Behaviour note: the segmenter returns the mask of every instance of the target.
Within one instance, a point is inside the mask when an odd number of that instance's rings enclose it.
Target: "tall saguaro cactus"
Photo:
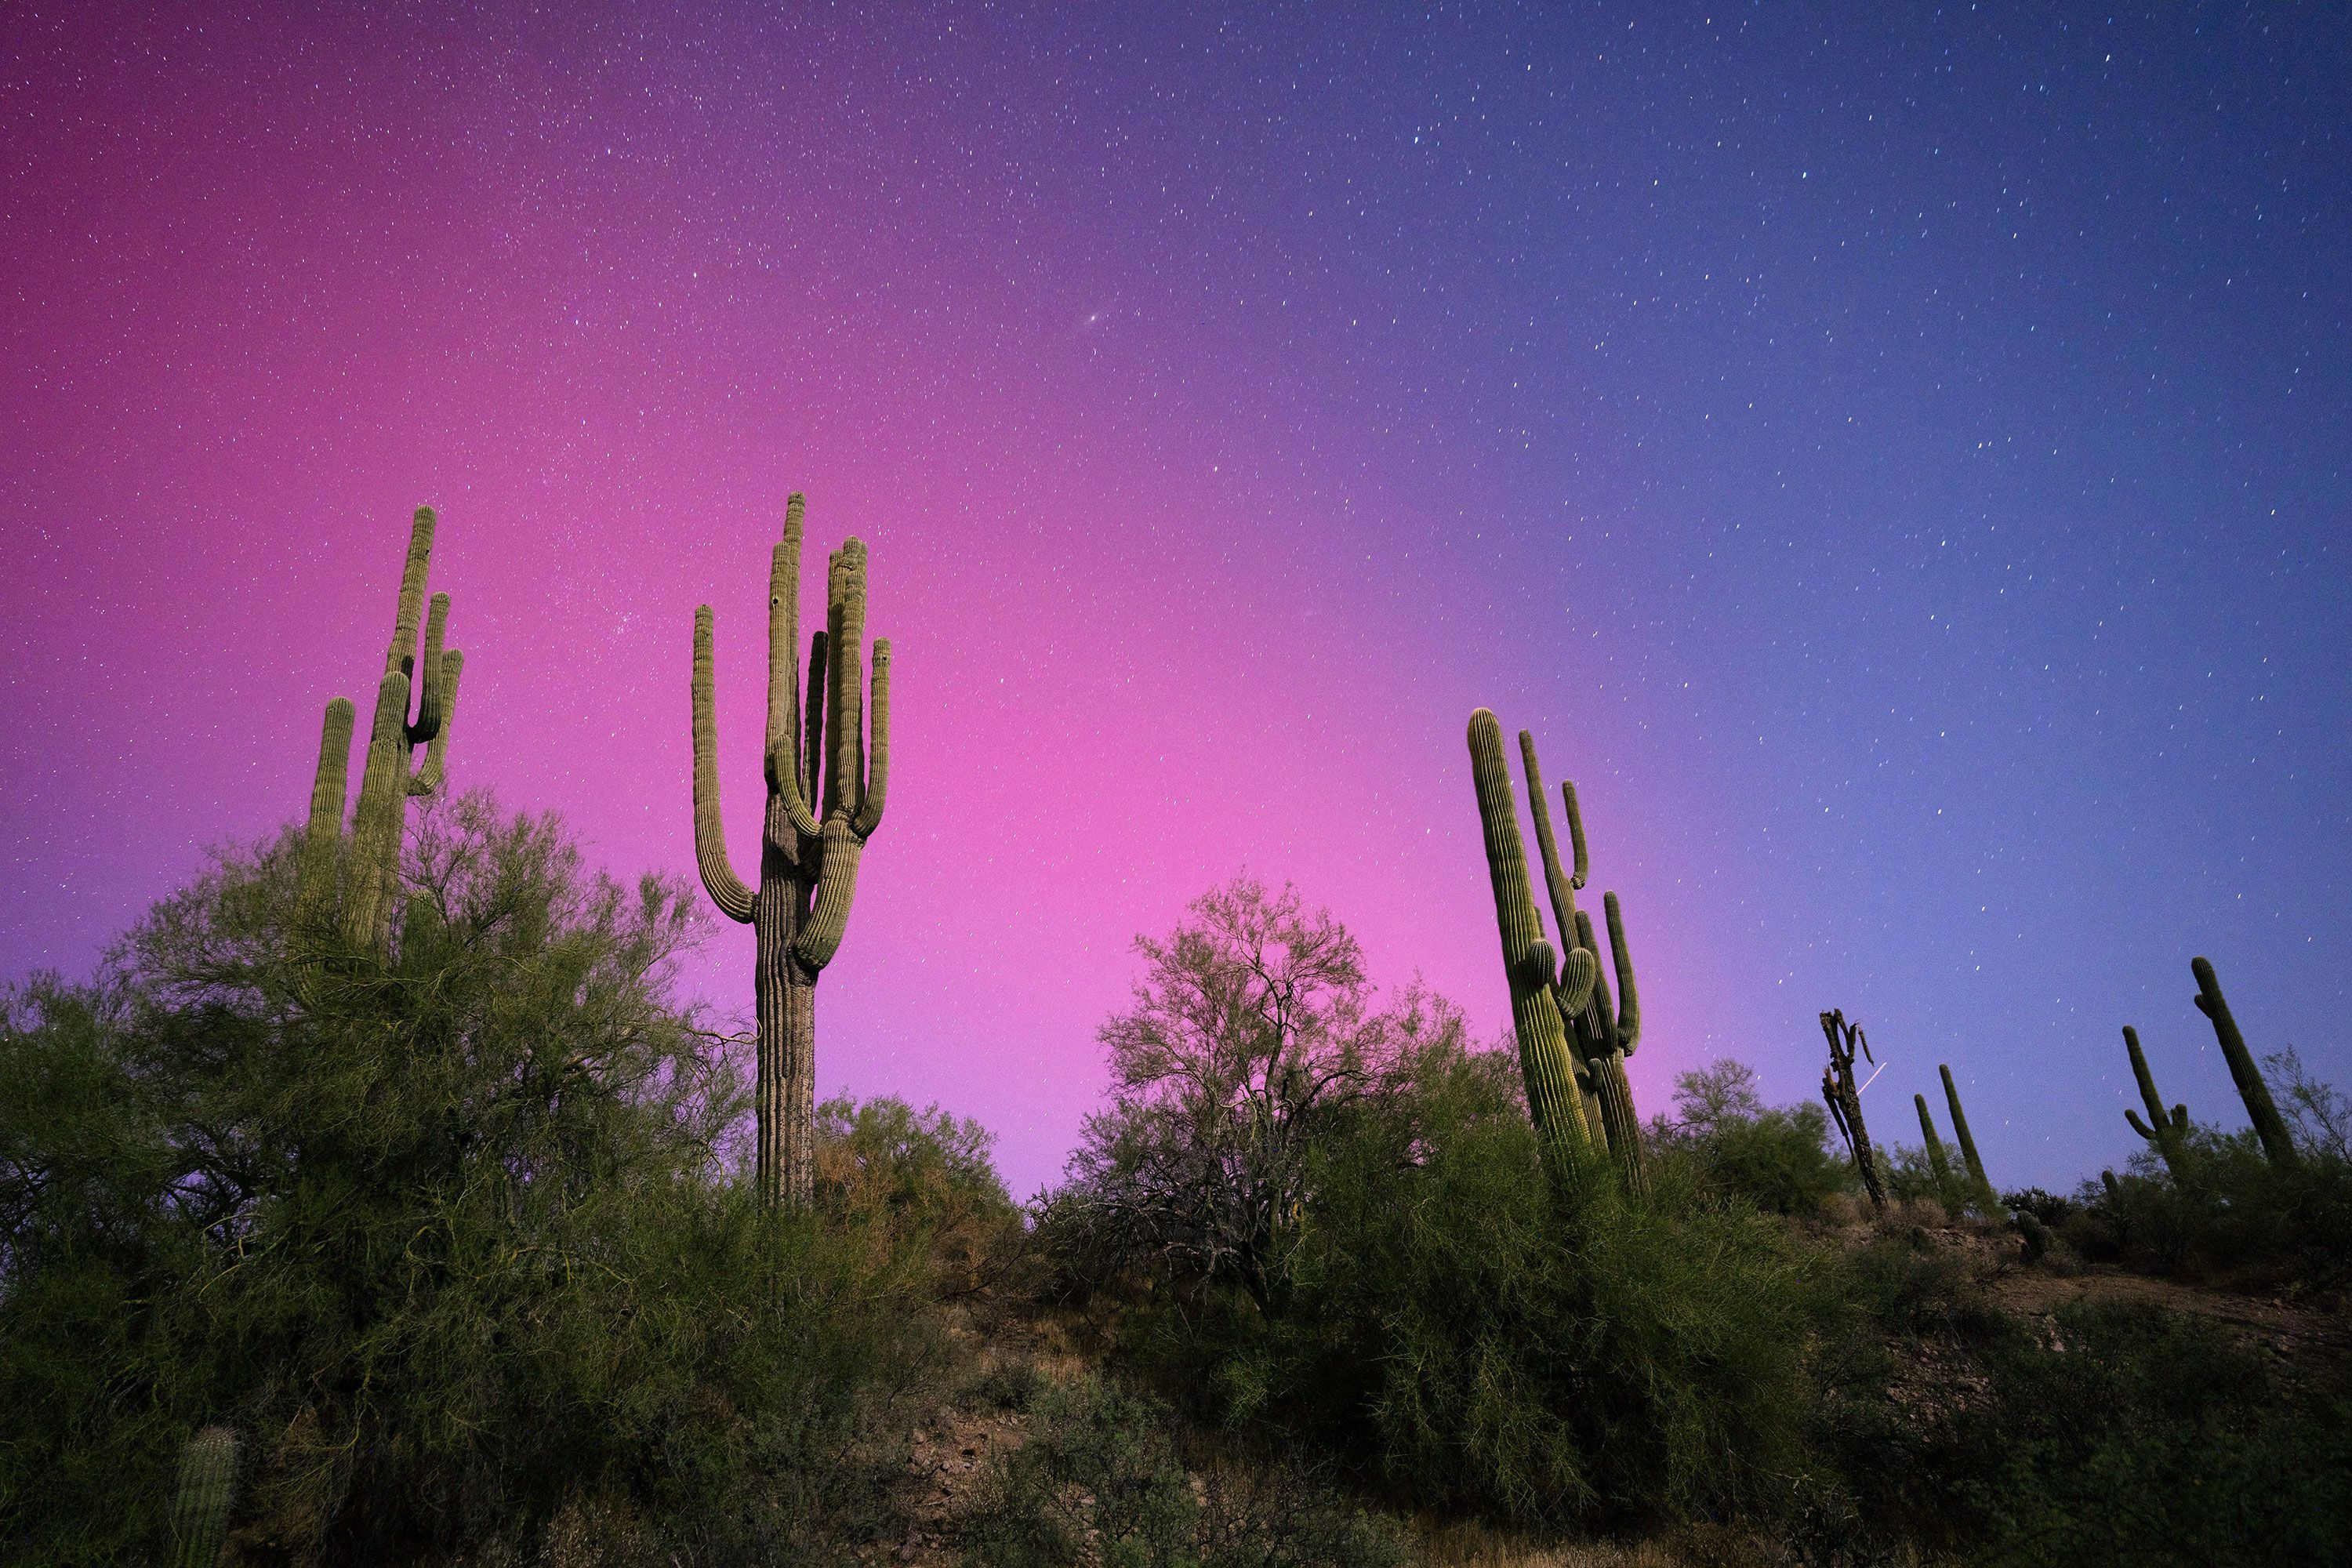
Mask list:
[[[827,624],[812,637],[803,701],[798,650],[798,586],[805,499],[796,491],[788,500],[782,537],[773,551],[770,583],[768,714],[764,752],[767,795],[758,888],[748,887],[729,865],[721,823],[713,709],[713,615],[708,604],[697,608],[692,673],[693,795],[696,856],[703,885],[722,915],[754,927],[755,954],[757,1186],[764,1203],[805,1205],[811,1198],[814,1166],[814,990],[843,939],[863,849],[883,816],[888,773],[889,641],[874,642],[869,719],[864,669],[866,547],[854,536],[829,557]]]
[[[1840,1009],[1820,1014],[1820,1021],[1828,1041],[1830,1058],[1822,1082],[1823,1097],[1832,1119],[1849,1144],[1857,1169],[1874,1211],[1883,1215],[1887,1203],[1863,1116],[1853,1069],[1857,1047],[1864,1060],[1872,1060],[1866,1037],[1858,1022],[1848,1023]]]
[[[2189,1122],[2185,1104],[2177,1104],[2168,1111],[2156,1087],[2135,1027],[2126,1025],[2122,1030],[2137,1084],[2148,1114],[2148,1121],[2143,1122],[2136,1111],[2126,1109],[2126,1119],[2136,1132],[2155,1148],[2176,1180],[2181,1176],[2180,1165]]]
[[[2192,959],[2192,971],[2200,989],[2194,1004],[2209,1019],[2269,1163],[2283,1170],[2299,1166],[2300,1157],[2287,1128],[2246,1045],[2221,988],[2212,964],[2202,955]]]
[[[348,854],[343,854],[342,813],[355,707],[341,696],[328,702],[299,874],[299,904],[307,918],[321,920],[334,898],[340,859],[341,877],[341,930],[349,944],[381,954],[387,952],[408,798],[434,794],[445,777],[446,749],[464,660],[461,652],[443,647],[450,599],[445,592],[424,599],[436,520],[434,509],[420,506],[415,513],[393,631],[378,690],[359,798],[353,813]],[[426,747],[425,761],[411,772],[415,748]]]
[[[1953,1075],[1948,1064],[1938,1064],[1942,1083],[1947,1095],[1948,1110],[1966,1167],[1977,1196],[1989,1212],[1998,1215],[2000,1207],[1997,1192],[1990,1182],[1971,1133]]]
[[[1495,902],[1515,1030],[1530,1113],[1548,1154],[1560,1159],[1560,1168],[1570,1168],[1592,1146],[1582,1087],[1583,1065],[1570,1053],[1567,1028],[1557,994],[1559,958],[1543,934],[1542,921],[1532,897],[1498,720],[1482,707],[1471,715],[1467,735],[1474,783]],[[1598,969],[1591,952],[1571,950],[1567,966],[1571,1000],[1580,987],[1588,994]]]
[[[1585,1066],[1589,1116],[1603,1131],[1610,1152],[1627,1192],[1641,1196],[1648,1192],[1639,1121],[1623,1063],[1637,1045],[1641,1028],[1638,993],[1617,894],[1604,894],[1604,910],[1619,993],[1612,1002],[1589,914],[1575,906],[1574,893],[1585,886],[1589,874],[1586,839],[1573,782],[1562,781],[1563,804],[1570,837],[1572,867],[1563,868],[1552,826],[1532,733],[1524,730],[1518,735],[1528,796],[1550,901],[1568,952],[1554,998],[1572,1034],[1575,1051]]]

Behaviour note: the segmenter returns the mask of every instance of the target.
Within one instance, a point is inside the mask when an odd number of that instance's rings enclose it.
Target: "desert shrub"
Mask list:
[[[139,1559],[161,1543],[171,1458],[189,1430],[217,1420],[240,1430],[249,1459],[235,1530],[250,1551],[323,1563],[449,1556],[500,1541],[528,1550],[560,1520],[619,1519],[681,1563],[781,1552],[819,1561],[868,1530],[883,1505],[891,1406],[940,1357],[920,1306],[923,1263],[877,1205],[816,1215],[761,1214],[719,1155],[744,1099],[714,1039],[667,998],[671,965],[693,932],[687,889],[657,877],[628,889],[586,872],[552,818],[505,817],[475,798],[428,811],[413,845],[396,963],[307,947],[292,957],[292,840],[233,856],[141,923],[89,985],[41,979],[12,992],[0,1019],[0,1539],[19,1560],[64,1563]]]
[[[2088,1258],[2116,1258],[2142,1270],[2270,1288],[2295,1284],[2331,1289],[2352,1276],[2352,1168],[2315,1139],[2299,1168],[2281,1170],[2265,1158],[2252,1131],[2231,1132],[2197,1123],[2180,1144],[2177,1172],[2147,1150],[2135,1153],[2128,1173],[2118,1176],[2113,1189],[2086,1183],[2076,1195],[2075,1213],[2062,1220],[2061,1231]],[[2283,1058],[2270,1058],[2275,1074]]]
[[[2048,1338],[2020,1326],[1991,1336],[1983,1355],[1991,1375],[1991,1399],[1963,1407],[1922,1459],[1969,1524],[1978,1561],[2004,1563],[2245,1565],[2344,1561],[2352,1553],[2352,1409],[2340,1399],[2285,1388],[2262,1356],[2204,1323],[2144,1308],[2062,1309]]]
[[[1032,1405],[1028,1438],[994,1470],[991,1493],[961,1532],[965,1561],[980,1568],[1069,1568],[1097,1563],[1125,1568],[1401,1568],[1411,1557],[1396,1527],[1318,1481],[1293,1460],[1265,1453],[1237,1453],[1207,1446],[1154,1398],[1091,1378],[1048,1391]]]
[[[1829,1124],[1823,1107],[1810,1103],[1780,1108],[1766,1107],[1758,1091],[1752,1068],[1726,1058],[1703,1069],[1678,1074],[1675,1116],[1653,1120],[1649,1142],[1663,1161],[1687,1163],[1706,1187],[1772,1213],[1809,1216],[1822,1214],[1832,1196],[1854,1184],[1848,1164],[1828,1148]]]
[[[1805,1348],[1815,1301],[1811,1255],[1759,1212],[1662,1169],[1653,1202],[1634,1205],[1610,1196],[1606,1171],[1590,1170],[1591,1200],[1563,1206],[1544,1177],[1508,1060],[1438,1045],[1414,1054],[1402,1091],[1362,1104],[1319,1148],[1288,1300],[1272,1315],[1231,1290],[1166,1289],[1135,1342],[1149,1366],[1231,1426],[1265,1431],[1373,1474],[1407,1500],[1542,1527],[1623,1523],[1773,1507],[1801,1460]]]
[[[995,1138],[975,1120],[956,1118],[934,1105],[919,1111],[901,1100],[887,1096],[860,1103],[844,1095],[817,1106],[816,1194],[820,1207],[846,1220],[881,1226],[903,1245],[929,1254],[934,1290],[968,1291],[981,1285],[1017,1239],[1022,1219],[990,1160]]]

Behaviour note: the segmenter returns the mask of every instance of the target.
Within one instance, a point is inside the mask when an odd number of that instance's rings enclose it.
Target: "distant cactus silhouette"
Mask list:
[[[226,1540],[226,1523],[233,1504],[238,1440],[229,1428],[215,1426],[198,1430],[184,1447],[170,1514],[173,1536],[173,1568],[215,1568]]]
[[[1979,1199],[1990,1213],[1998,1214],[2000,1207],[1998,1194],[1990,1182],[1971,1134],[1952,1073],[1948,1065],[1939,1064],[1939,1069],[1956,1136],[1972,1184]]]
[[[299,906],[309,920],[322,920],[333,901],[339,872],[341,885],[341,930],[352,946],[387,955],[408,797],[431,795],[442,782],[464,655],[443,647],[449,601],[447,594],[433,595],[425,621],[421,658],[417,634],[437,516],[430,507],[419,507],[414,515],[393,635],[379,686],[359,796],[347,847],[342,830],[342,809],[355,709],[348,699],[338,697],[328,702],[299,874]],[[427,748],[425,763],[411,773],[410,760],[420,743]],[[408,716],[411,694],[417,698],[415,719]]]
[[[1857,1048],[1864,1060],[1872,1060],[1866,1037],[1858,1022],[1848,1024],[1840,1009],[1820,1014],[1819,1017],[1829,1045],[1830,1059],[1822,1081],[1822,1094],[1832,1118],[1845,1139],[1874,1212],[1885,1213],[1886,1198],[1863,1116],[1853,1069]]]
[[[1620,997],[1612,1003],[1589,915],[1576,908],[1574,893],[1585,886],[1589,874],[1586,839],[1573,782],[1562,781],[1563,805],[1570,837],[1572,863],[1563,868],[1552,826],[1533,735],[1524,729],[1518,735],[1527,793],[1549,898],[1568,953],[1554,992],[1556,1004],[1570,1030],[1575,1055],[1583,1061],[1588,1126],[1601,1131],[1626,1191],[1639,1196],[1648,1192],[1639,1122],[1623,1062],[1640,1038],[1640,1011],[1633,970],[1616,894],[1604,894],[1604,908]]]
[[[2234,1020],[2210,962],[2201,956],[2192,959],[2192,971],[2200,989],[2194,1005],[2211,1021],[2218,1041],[2268,1162],[2283,1170],[2299,1167],[2300,1155]]]
[[[702,883],[719,912],[755,930],[757,1185],[763,1202],[804,1206],[811,1199],[814,1168],[814,989],[843,938],[862,852],[884,813],[888,771],[889,641],[874,642],[869,749],[864,661],[866,547],[854,536],[829,558],[827,626],[812,637],[803,707],[798,654],[798,590],[804,499],[795,492],[788,500],[782,537],[773,551],[770,585],[768,718],[764,752],[767,795],[758,888],[746,887],[729,864],[721,824],[713,713],[713,616],[708,604],[697,608],[692,671],[693,796],[696,855]]]
[[[2124,1115],[2134,1131],[2155,1148],[2176,1180],[2181,1175],[2180,1162],[2189,1122],[2185,1104],[2179,1104],[2167,1111],[2158,1092],[2135,1027],[2126,1025],[2122,1029],[2134,1075],[2150,1120],[2143,1123],[2137,1112],[2126,1108]]]
[[[1915,1093],[1915,1104],[1920,1123],[1926,1151],[1939,1198],[1948,1205],[1954,1203],[1956,1197],[1950,1167],[1945,1148],[1936,1128],[1924,1094]]]
[[[1568,1172],[1593,1145],[1585,1109],[1584,1066],[1570,1050],[1567,1027],[1556,995],[1558,955],[1544,936],[1541,918],[1533,900],[1498,721],[1490,710],[1481,707],[1471,715],[1467,734],[1473,777],[1495,904],[1523,1078],[1532,1118],[1549,1155],[1559,1157],[1556,1167]],[[1598,964],[1589,952],[1570,952],[1569,994],[1591,986]]]

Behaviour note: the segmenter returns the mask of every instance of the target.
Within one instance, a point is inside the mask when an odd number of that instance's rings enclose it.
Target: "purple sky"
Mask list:
[[[203,860],[299,813],[328,696],[366,697],[388,626],[409,508],[443,509],[435,574],[468,661],[452,776],[566,815],[614,869],[691,868],[686,685],[693,605],[718,609],[722,772],[739,866],[755,845],[765,564],[788,489],[809,492],[812,545],[870,542],[873,628],[896,643],[896,774],[843,950],[820,990],[820,1091],[896,1092],[983,1118],[1018,1191],[1051,1177],[1101,1082],[1094,1029],[1134,973],[1128,943],[1238,869],[1294,881],[1358,931],[1384,982],[1422,974],[1497,1033],[1507,1015],[1462,732],[1483,702],[1583,791],[1596,875],[1625,899],[1648,1015],[1635,1091],[1658,1110],[1677,1070],[1737,1053],[1780,1100],[1813,1092],[1824,1006],[1861,1016],[1888,1065],[1865,1103],[1888,1134],[1949,1060],[1997,1183],[2064,1185],[2131,1151],[2121,1023],[2140,1026],[2163,1089],[2202,1118],[2243,1121],[2190,991],[2189,955],[2211,955],[2251,1038],[2351,1080],[2352,350],[2352,23],[2333,10],[1864,14],[1868,7],[1446,8],[901,7],[228,8],[32,5],[0,31],[1,405],[0,975],[89,969],[106,941]],[[698,992],[748,1012],[749,934],[719,926],[690,974]]]

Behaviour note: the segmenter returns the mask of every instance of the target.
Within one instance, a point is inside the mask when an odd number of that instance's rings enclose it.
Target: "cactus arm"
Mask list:
[[[442,728],[444,701],[443,646],[449,604],[449,596],[445,593],[432,595],[426,619],[424,656],[412,676],[411,685],[417,697],[417,718],[407,727],[407,739],[411,746],[436,741]]]
[[[355,708],[349,699],[336,696],[325,706],[319,758],[299,865],[298,904],[306,915],[314,914],[331,900],[342,833],[342,818],[348,783],[349,751],[354,726]]]
[[[2299,1166],[2300,1157],[2221,992],[2212,964],[2200,955],[2192,960],[2192,971],[2200,989],[2194,1005],[2209,1018],[2264,1153],[2273,1165],[2286,1170]]]
[[[385,919],[392,880],[396,872],[405,784],[403,746],[409,683],[406,674],[394,669],[382,679],[358,799],[353,812],[351,872],[347,879],[344,910],[346,937],[355,946],[374,947]]]
[[[827,731],[829,759],[824,795],[826,816],[838,807],[855,813],[861,803],[863,732],[863,631],[866,604],[866,552],[863,543],[854,536],[845,541],[835,557],[835,588],[829,612],[832,698]]]
[[[170,1514],[173,1538],[173,1568],[215,1568],[226,1541],[227,1521],[234,1500],[237,1451],[236,1435],[228,1428],[215,1426],[200,1429],[184,1446]]]
[[[1633,965],[1624,931],[1619,899],[1613,891],[1604,894],[1604,910],[1610,938],[1612,953],[1618,982],[1618,1010],[1612,1033],[1615,1045],[1623,1055],[1630,1057],[1635,1050],[1641,1030],[1641,1016]]]
[[[889,710],[891,645],[887,637],[874,642],[869,723],[871,752],[866,763],[865,791],[852,824],[860,841],[868,838],[878,826],[886,807],[889,764]]]
[[[1587,1054],[1603,1055],[1619,1048],[1615,1038],[1616,1007],[1606,975],[1598,963],[1599,941],[1588,910],[1578,910],[1577,914],[1577,944],[1595,954],[1594,974],[1589,995],[1589,1026],[1593,1044]]]
[[[410,795],[431,795],[440,785],[446,773],[446,752],[457,702],[458,684],[464,664],[464,655],[457,650],[447,650],[434,660],[436,674],[433,684],[438,695],[434,703],[436,716],[433,733],[428,741],[425,762],[407,785]]]
[[[691,689],[694,764],[693,785],[693,819],[697,865],[703,884],[713,903],[725,917],[743,924],[751,921],[754,896],[731,868],[725,847],[715,751],[715,720],[713,710],[713,617],[709,605],[701,605],[696,612]]]
[[[1543,787],[1537,751],[1531,731],[1523,729],[1518,735],[1526,791],[1550,903],[1564,942],[1572,942],[1575,931],[1574,886],[1562,868]]]
[[[772,770],[780,754],[787,763],[796,763],[801,715],[798,664],[798,583],[805,499],[796,491],[788,499],[783,532],[772,553],[769,609],[769,680],[765,758]],[[780,776],[770,781],[778,787],[783,783]]]
[[[414,515],[412,531],[397,605],[395,627],[387,654],[385,671],[414,675],[419,621],[436,518],[432,507],[418,507]]]
[[[821,628],[813,634],[805,688],[807,693],[804,742],[805,759],[802,783],[803,799],[813,810],[821,801],[824,727],[826,723],[830,642],[827,631]]]
[[[863,847],[846,814],[835,813],[824,823],[822,862],[811,911],[795,938],[793,955],[804,969],[820,973],[832,960],[845,934]]]
[[[1587,883],[1589,873],[1586,837],[1581,820],[1578,796],[1572,781],[1563,780],[1562,786],[1564,810],[1571,838],[1572,868],[1570,878],[1570,888],[1580,890]]]

